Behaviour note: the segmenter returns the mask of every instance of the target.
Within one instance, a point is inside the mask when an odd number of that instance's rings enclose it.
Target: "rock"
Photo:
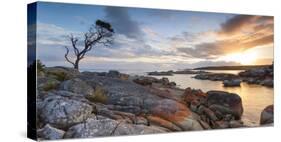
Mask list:
[[[208,115],[208,119],[209,118],[213,121],[217,121],[218,119],[214,112],[210,109],[205,107],[204,110],[203,110],[206,115],[207,117]]]
[[[188,70],[178,71],[172,72],[175,74],[197,74],[210,73],[208,72],[199,70],[199,71],[190,70],[186,69]]]
[[[159,76],[172,76],[173,75],[173,71],[164,71],[160,72],[154,71],[156,72],[148,72],[148,75]]]
[[[130,105],[126,106],[120,105],[107,105],[107,107],[113,110],[121,111],[126,112],[137,114],[141,113],[142,110],[141,109],[139,106]]]
[[[203,114],[206,107],[204,105],[200,105],[197,110],[196,112],[200,115],[202,115]]]
[[[272,105],[267,106],[263,111],[262,111],[260,119],[260,124],[262,125],[266,124],[270,124],[274,122],[274,106]]]
[[[145,134],[158,133],[162,133],[166,131],[164,131],[155,127],[151,127],[142,125],[138,125],[128,124],[123,122],[117,121],[110,119],[104,119],[100,120],[92,119],[93,118],[89,119],[84,123],[76,125],[68,129],[68,130],[65,135],[65,138],[85,138],[94,137],[105,136],[124,135],[130,135]]]
[[[73,126],[68,129],[65,135],[65,138],[85,138],[103,136],[108,136],[113,135],[114,132],[113,132],[118,123],[119,122],[109,119],[104,119],[98,120],[91,118],[90,118],[86,120],[86,122],[79,124]]]
[[[58,80],[61,81],[67,80],[75,77],[80,74],[78,70],[76,69],[64,67],[46,67],[45,70],[46,74],[50,77],[50,76],[53,77]]]
[[[258,83],[256,79],[251,77],[246,77],[248,78],[243,78],[243,81],[247,82],[249,84],[258,84]]]
[[[201,120],[197,121],[199,122],[201,126],[205,129],[211,129],[210,125],[207,123]]]
[[[127,74],[120,73],[119,71],[115,70],[109,70],[109,72],[92,72],[86,71],[82,72],[83,75],[91,77],[98,76],[108,77],[113,78],[117,78],[123,80],[128,80],[130,76]]]
[[[237,79],[233,79],[235,80],[224,80],[223,83],[224,87],[233,87],[240,86],[241,80]]]
[[[107,74],[106,76],[109,77],[116,78],[120,78],[121,75],[118,71],[114,70],[110,70]]]
[[[206,102],[209,108],[214,111],[219,111],[223,114],[225,115],[228,114],[232,114],[235,118],[236,119],[240,119],[243,113],[243,110],[242,101],[239,95],[233,93],[229,93],[221,91],[208,91],[207,94]]]
[[[159,117],[155,116],[148,116],[147,118],[149,122],[150,125],[154,125],[166,128],[172,131],[181,131],[182,129],[171,122],[168,121]]]
[[[162,98],[152,94],[148,89],[144,87],[134,83],[130,81],[127,81],[119,79],[102,77],[97,76],[92,78],[85,76],[86,77],[81,80],[85,80],[90,86],[96,86],[97,83],[102,85],[102,89],[106,92],[103,94],[107,97],[107,101],[106,104],[110,105],[127,107],[128,108],[134,108],[134,110],[140,110],[141,107],[143,111],[145,108],[150,106],[150,104],[154,104],[156,102],[153,100],[157,100]],[[130,112],[135,114],[139,113],[139,111],[137,112]],[[129,109],[127,110],[132,110],[133,109]],[[138,108],[140,109],[135,109]]]
[[[273,85],[274,83],[272,78],[268,78],[264,80],[259,83],[264,86],[273,87]]]
[[[242,77],[245,82],[252,84],[256,84],[263,85],[269,87],[273,87],[273,76],[274,72],[273,69],[273,65],[268,66],[262,67],[247,70],[239,73],[239,76]]]
[[[241,72],[240,71],[239,76],[248,77],[262,77],[266,75],[266,71],[265,68],[257,68],[255,69],[250,69],[243,72]]]
[[[214,123],[214,127],[212,128],[221,129],[229,128],[229,122],[225,121],[215,121]]]
[[[92,72],[88,71],[85,71],[81,72],[81,74],[82,75],[90,77],[98,76],[102,73],[98,72]],[[105,74],[105,72],[103,76],[107,75]]]
[[[141,116],[137,116],[134,114],[127,112],[121,111],[117,111],[120,109],[115,107],[121,107],[123,106],[106,105],[99,104],[95,104],[95,108],[96,114],[106,116],[108,118],[110,118],[116,120],[122,120],[127,119],[127,122],[130,123],[137,124],[148,125],[148,124],[147,120],[143,117]]]
[[[183,90],[178,90],[175,88],[171,89],[165,88],[152,87],[154,86],[148,88],[148,89],[150,92],[151,93],[154,95],[156,95],[162,98],[164,98],[174,100],[181,103],[185,103],[181,100],[180,96],[183,92]]]
[[[159,82],[158,79],[151,77],[139,77],[135,79],[133,79],[133,83],[134,82],[141,85],[145,86],[152,85],[152,83],[156,83]]]
[[[169,132],[164,129],[160,127],[151,126],[139,125],[128,124],[124,123],[120,123],[114,132],[113,135],[117,136],[122,135],[132,135],[149,134],[162,133]]]
[[[235,117],[234,116],[230,114],[225,114],[227,115],[222,116],[223,120],[226,121],[230,121],[235,120]],[[218,110],[218,112],[219,112],[219,111]]]
[[[186,88],[184,94],[183,93],[182,98],[187,105],[189,106],[193,103],[191,102],[195,103],[193,102],[199,103],[198,105],[205,103],[206,96],[205,92],[204,94],[201,90],[192,89],[190,88]]]
[[[244,127],[243,122],[241,121],[233,120],[229,122],[229,126],[232,128],[237,128]]]
[[[164,85],[168,85],[169,83],[169,79],[165,77],[161,78],[163,79],[160,79],[161,84]]]
[[[145,114],[150,114],[159,117],[168,121],[172,122],[179,127],[184,130],[199,130],[203,129],[197,121],[193,117],[189,109],[183,104],[177,101],[172,99],[168,99],[153,92],[148,88],[134,83],[130,81],[126,81],[118,79],[101,77],[98,76],[90,78],[86,76],[84,77],[80,76],[90,85],[99,82],[106,91],[106,95],[108,99],[107,102],[107,106],[111,105],[114,106],[112,109],[126,112],[132,113],[136,115]]]
[[[203,129],[199,123],[193,117],[191,112],[187,107],[182,104],[172,100],[168,99],[163,99],[165,100],[158,101],[157,105],[153,107],[150,111],[150,112],[152,115],[160,117],[171,122],[172,122],[183,130],[201,130]]]
[[[121,120],[125,118],[120,115],[116,114],[113,110],[109,110],[108,108],[104,107],[96,106],[96,110],[95,114],[103,116],[107,118],[113,119],[116,120]]]
[[[237,75],[224,73],[201,73],[203,74],[198,74],[194,76],[194,78],[202,80],[207,80],[216,81],[220,81],[229,80],[237,79],[241,78]]]
[[[64,90],[79,94],[81,94],[85,96],[89,96],[94,95],[94,89],[86,83],[85,82],[78,78],[74,78],[74,79],[67,80],[61,83],[59,88],[60,90]]]
[[[174,87],[172,86],[176,86],[176,83],[174,82],[169,82],[168,85],[169,86]]]
[[[215,111],[214,112],[216,116],[219,120],[224,119],[228,114],[227,115],[223,115],[220,111],[217,110]],[[231,116],[232,116],[232,115],[231,114]],[[233,118],[234,118],[234,117],[233,116]]]
[[[65,133],[65,131],[58,129],[53,127],[48,124],[47,124],[41,129],[37,130],[37,134],[40,139],[50,140],[61,139],[62,139]]]
[[[192,101],[190,105],[190,109],[194,112],[197,112],[198,107],[200,106],[200,102],[196,100]]]
[[[37,80],[37,87],[39,91],[48,91],[53,89],[57,89],[60,83],[61,82],[53,78],[42,77],[38,77]]]
[[[149,122],[148,121],[146,118],[139,116],[137,116],[136,115],[134,124],[141,125],[148,125]]]
[[[46,124],[48,123],[57,128],[65,129],[73,125],[81,122],[85,120],[91,115],[92,111],[92,106],[79,100],[69,98],[72,96],[66,97],[60,96],[59,93],[64,93],[62,92],[55,92],[58,94],[53,95],[51,94],[46,96],[42,101],[42,102],[38,103],[38,114],[41,120]]]
[[[133,79],[133,83],[134,82],[141,85],[146,86],[150,86],[155,83],[156,84],[157,84],[163,87],[175,87],[176,85],[176,83],[174,82],[170,82],[168,78],[164,77],[160,79],[158,79],[153,77],[149,77],[139,76],[141,77],[136,77]]]

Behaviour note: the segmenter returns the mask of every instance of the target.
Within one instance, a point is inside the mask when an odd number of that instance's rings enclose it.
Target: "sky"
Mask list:
[[[115,31],[113,38],[115,39],[110,47],[105,47],[101,45],[96,45],[85,57],[80,63],[80,69],[87,70],[107,70],[111,69],[124,70],[142,70],[146,71],[161,70],[175,70],[207,66],[234,65],[248,65],[271,64],[273,60],[273,51],[274,47],[273,40],[274,35],[273,30],[274,24],[273,17],[267,16],[262,16],[216,13],[167,10],[136,8],[118,7],[54,3],[39,2],[37,6],[36,37],[37,57],[47,66],[72,66],[64,59],[65,50],[64,46],[68,46],[71,50],[71,42],[67,37],[71,34],[83,41],[83,35],[95,21],[99,19],[110,23]],[[78,48],[83,49],[83,43]],[[70,58],[74,59],[73,53]]]

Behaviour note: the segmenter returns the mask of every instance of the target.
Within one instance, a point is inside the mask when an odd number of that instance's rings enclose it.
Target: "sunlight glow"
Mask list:
[[[254,64],[257,59],[258,56],[257,53],[252,51],[253,52],[246,52],[248,51],[244,52],[232,54],[229,54],[225,56],[224,56],[219,60],[222,60],[230,62],[237,62],[243,65],[249,65]]]

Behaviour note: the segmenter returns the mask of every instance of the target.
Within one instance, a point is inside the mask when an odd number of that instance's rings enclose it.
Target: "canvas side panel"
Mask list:
[[[27,33],[28,39],[27,37],[28,43],[27,47],[28,57],[28,69],[27,74],[28,72],[27,79],[27,106],[28,110],[27,111],[27,137],[35,140],[37,139],[36,128],[36,32],[37,8],[37,4],[35,3],[31,3],[33,4],[28,4],[27,9],[28,14],[27,25],[27,29],[28,29]]]

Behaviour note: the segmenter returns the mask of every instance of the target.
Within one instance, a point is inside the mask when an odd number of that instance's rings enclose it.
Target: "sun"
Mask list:
[[[249,65],[254,64],[257,58],[257,53],[255,52],[240,52],[242,53],[229,54],[225,56],[222,57],[221,60],[228,61],[228,62],[232,61],[233,62],[237,62],[243,65]]]

